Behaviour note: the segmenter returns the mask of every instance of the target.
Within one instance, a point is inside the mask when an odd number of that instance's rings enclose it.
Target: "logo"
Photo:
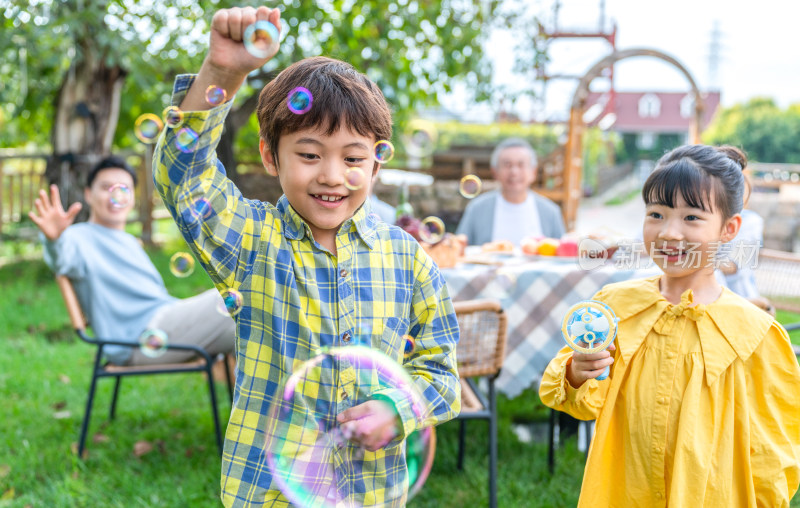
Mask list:
[[[582,270],[589,271],[596,269],[604,265],[609,258],[608,247],[606,244],[598,240],[590,238],[584,238],[579,241],[578,248],[579,251],[578,264]]]

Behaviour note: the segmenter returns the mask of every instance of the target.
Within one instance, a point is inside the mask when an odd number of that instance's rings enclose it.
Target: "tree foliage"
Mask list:
[[[0,146],[31,144],[40,149],[49,148],[55,99],[68,74],[85,55],[87,46],[97,53],[107,66],[119,66],[126,73],[121,98],[119,123],[113,142],[117,149],[138,145],[132,127],[138,115],[148,112],[159,114],[167,104],[174,76],[199,70],[207,43],[210,19],[216,9],[255,2],[232,2],[228,0],[176,0],[172,2],[149,0],[0,0],[3,13],[0,35]],[[282,48],[277,58],[255,73],[238,95],[236,105],[242,107],[270,79],[283,68],[301,58],[321,54],[348,61],[379,84],[400,122],[416,107],[435,102],[437,94],[449,90],[456,80],[466,81],[478,99],[487,95],[491,67],[482,55],[482,45],[497,2],[475,2],[464,0],[323,0],[316,2],[284,0],[282,4]],[[253,129],[248,110],[244,110],[238,127]]]
[[[792,105],[783,111],[771,98],[754,98],[747,102],[738,104],[720,111],[703,136],[703,141],[712,144],[730,144],[741,147],[747,152],[750,159],[762,162],[787,163],[800,163],[800,109],[800,104]]]
[[[182,0],[167,8],[159,2],[135,2],[119,0],[44,0],[36,1],[4,0],[0,4],[4,14],[0,50],[4,62],[0,69],[0,94],[5,119],[3,145],[9,147],[29,142],[39,148],[49,147],[56,99],[70,72],[75,72],[90,51],[108,67],[120,67],[126,75],[122,96],[120,124],[128,127],[141,112],[155,110],[168,88],[164,82],[197,59],[197,48],[201,41],[203,9],[194,1]],[[130,128],[119,129],[115,138],[117,146],[130,146],[135,139]]]

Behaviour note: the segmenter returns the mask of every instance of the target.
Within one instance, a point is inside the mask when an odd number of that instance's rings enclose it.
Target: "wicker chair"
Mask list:
[[[760,294],[767,299],[777,309],[800,313],[800,255],[781,251],[766,249],[760,249],[758,263],[754,270],[757,288]],[[800,329],[800,322],[784,325],[788,331]],[[795,355],[800,356],[800,346],[794,345]]]
[[[83,459],[87,434],[96,387],[97,380],[102,377],[115,377],[115,382],[109,416],[110,420],[114,419],[121,378],[127,376],[196,372],[203,373],[207,376],[213,421],[219,453],[222,454],[222,437],[217,406],[217,401],[212,370],[214,362],[208,353],[200,347],[191,345],[168,344],[167,349],[190,351],[196,352],[197,357],[183,363],[140,366],[118,366],[102,362],[104,345],[123,345],[139,347],[138,340],[124,339],[94,338],[88,336],[86,332],[87,322],[71,282],[66,276],[58,275],[56,280],[63,297],[71,322],[79,338],[85,342],[97,346],[86,408],[82,423],[78,447],[78,457]],[[225,367],[229,395],[232,400],[232,387],[229,367],[224,355],[219,355],[217,359],[221,359]]]
[[[473,419],[485,419],[489,421],[489,506],[493,508],[497,507],[497,407],[494,383],[501,370],[504,359],[507,336],[507,323],[506,316],[499,302],[495,300],[472,300],[468,301],[453,302],[460,329],[460,338],[457,350],[458,369],[461,380],[461,412],[457,418],[460,422],[458,468],[463,470],[464,452],[466,437],[466,421]],[[474,378],[485,378],[488,383],[488,397],[479,390]]]

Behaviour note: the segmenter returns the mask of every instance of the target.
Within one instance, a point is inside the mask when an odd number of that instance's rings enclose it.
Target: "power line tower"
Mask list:
[[[609,44],[612,54],[616,49],[616,40],[617,26],[614,22],[609,31],[606,26],[605,11],[605,0],[599,0],[599,22],[597,31],[563,30],[559,28],[559,13],[561,6],[561,0],[555,0],[553,7],[553,28],[549,31],[540,21],[539,25],[539,36],[545,39],[548,49],[551,42],[558,39],[597,39],[604,40]],[[551,80],[571,80],[578,81],[581,77],[580,75],[566,74],[549,74],[546,69],[546,63],[537,68],[537,79],[542,81],[541,103],[546,101],[546,89]],[[612,65],[604,75],[609,81],[609,87],[608,98],[602,111],[596,117],[600,118],[614,111],[615,101],[614,74]]]

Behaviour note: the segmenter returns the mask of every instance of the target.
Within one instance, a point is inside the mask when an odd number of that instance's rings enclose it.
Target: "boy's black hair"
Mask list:
[[[676,195],[679,191],[688,206],[710,212],[711,197],[713,192],[715,206],[719,208],[725,220],[742,211],[745,183],[743,171],[747,164],[747,157],[740,149],[731,146],[685,145],[666,153],[658,162],[655,169],[645,182],[642,193],[645,204],[658,204],[674,208]]]
[[[137,183],[137,176],[136,171],[121,157],[112,155],[104,158],[91,169],[87,177],[87,187],[91,187],[92,184],[99,172],[106,169],[121,169],[129,173],[132,176],[134,187]]]
[[[330,136],[341,127],[346,127],[363,136],[372,138],[374,142],[381,140],[390,140],[392,133],[391,111],[379,87],[348,63],[326,57],[318,56],[304,59],[289,66],[263,88],[259,96],[257,111],[260,135],[267,143],[277,166],[278,162],[277,152],[280,137],[308,128],[318,128]],[[287,107],[287,97],[298,87],[303,87],[310,92],[311,107],[305,114],[296,114]]]

